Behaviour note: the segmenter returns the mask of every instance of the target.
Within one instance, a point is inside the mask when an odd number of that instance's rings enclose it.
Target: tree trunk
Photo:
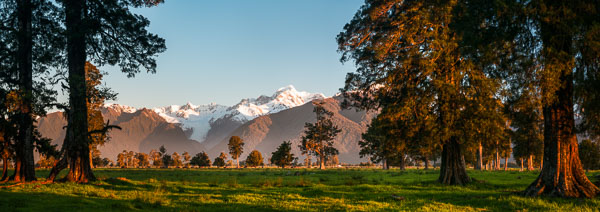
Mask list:
[[[2,146],[2,151],[0,154],[2,154],[3,165],[3,169],[2,176],[0,179],[0,181],[3,181],[8,180],[8,163],[9,156],[8,152],[9,142],[7,136],[6,138],[4,132],[0,131],[0,141],[2,142],[3,148]]]
[[[534,170],[533,169],[533,155],[529,155],[528,164],[527,170],[530,171]]]
[[[451,137],[449,141],[443,145],[440,175],[438,181],[441,183],[451,185],[464,185],[471,182],[471,178],[467,174],[466,172],[464,159],[461,152],[460,145],[457,141],[455,137]]]
[[[236,159],[236,166],[239,170],[240,167],[239,164],[239,155]]]
[[[504,171],[507,171],[508,167],[508,161],[509,157],[507,154],[505,157]]]
[[[521,166],[520,171],[523,171],[524,167],[523,161],[524,162],[523,158],[520,159]]]
[[[591,183],[585,174],[579,157],[577,137],[575,131],[573,93],[573,70],[576,64],[573,49],[573,30],[574,26],[570,25],[574,18],[570,17],[553,18],[557,14],[562,14],[566,10],[573,9],[567,2],[555,0],[543,2],[549,13],[541,13],[540,24],[540,35],[543,46],[542,52],[544,59],[546,71],[559,76],[554,82],[554,86],[542,87],[543,100],[544,139],[543,166],[538,177],[524,192],[527,196],[538,196],[543,195],[563,197],[584,197],[591,198],[596,196],[600,191],[598,187]],[[549,87],[556,88],[551,91]],[[559,9],[560,13],[555,13]]]
[[[425,170],[428,170],[429,168],[429,162],[427,158],[426,156],[424,160]]]
[[[66,16],[66,26],[68,70],[69,74],[68,78],[69,90],[69,104],[67,133],[63,146],[63,156],[53,168],[48,179],[53,181],[57,174],[68,165],[69,171],[65,179],[73,182],[84,183],[95,180],[90,164],[90,156],[88,130],[86,94],[85,75],[86,49],[85,37],[86,29],[82,19],[84,14],[84,0],[65,0],[63,3]]]
[[[3,169],[2,176],[0,180],[0,181],[4,181],[7,180],[8,176],[8,157],[4,155],[3,154],[2,160],[3,158]]]
[[[498,141],[496,141],[496,147],[494,165],[494,170],[499,170],[499,152]]]
[[[92,152],[93,152],[92,148],[90,146],[90,150],[89,157],[90,167],[94,168],[93,161],[93,156]]]
[[[324,157],[324,155],[320,155],[320,169],[322,170],[326,169],[324,162],[325,162]]]
[[[551,103],[545,102],[543,110],[544,120],[544,154],[543,158],[544,164],[538,177],[524,192],[526,196],[537,196],[544,195],[562,197],[584,197],[591,198],[596,196],[600,192],[599,188],[590,182],[584,172],[579,158],[577,138],[574,129],[573,94],[573,78],[571,70],[565,70],[560,78],[562,86],[555,92],[557,99]]]
[[[476,170],[481,170],[483,169],[483,165],[482,150],[482,146],[481,141],[478,146],[477,155],[477,161],[475,167]]]
[[[404,153],[401,153],[400,155],[399,162],[400,170],[405,170],[406,166],[406,163]]]
[[[18,128],[17,143],[15,151],[15,161],[18,166],[15,166],[15,172],[12,178],[15,181],[31,181],[36,180],[33,150],[33,79],[32,56],[32,8],[33,6],[31,0],[17,0],[17,16],[18,22],[17,39],[18,43],[17,52],[17,58],[20,94],[23,98],[18,117]]]
[[[389,170],[389,166],[386,159],[381,160],[383,161],[382,168],[384,170]]]

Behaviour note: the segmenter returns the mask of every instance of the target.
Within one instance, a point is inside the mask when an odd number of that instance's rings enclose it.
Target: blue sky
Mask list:
[[[195,104],[205,104],[213,102],[228,105],[233,105],[243,98],[256,97],[261,94],[271,95],[276,89],[291,84],[300,91],[319,92],[329,96],[335,94],[343,84],[346,73],[355,70],[352,63],[340,64],[335,38],[362,4],[364,0],[220,0],[216,1],[168,0],[164,4],[151,8],[136,9],[135,12],[143,15],[151,20],[150,31],[166,39],[167,51],[158,56],[158,68],[156,74],[141,73],[134,78],[128,78],[115,67],[103,67],[109,74],[105,79],[105,83],[119,94],[117,103],[138,107],[154,107],[191,102]]]

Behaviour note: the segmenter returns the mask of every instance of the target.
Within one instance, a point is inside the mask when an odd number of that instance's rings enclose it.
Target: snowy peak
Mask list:
[[[291,108],[299,106],[317,99],[323,99],[327,97],[320,93],[315,94],[306,92],[298,92],[293,85],[289,85],[278,89],[271,96],[263,95],[256,98],[251,98],[243,99],[237,104],[230,107],[213,103],[205,105],[195,105],[189,102],[183,105],[173,105],[151,109],[170,123],[181,123],[184,130],[192,130],[191,139],[201,142],[205,140],[208,132],[211,128],[211,125],[220,119],[233,121],[242,124],[260,116],[276,113]],[[123,112],[132,113],[138,110],[132,107],[115,104],[106,104],[105,107],[113,109],[121,113]]]
[[[304,92],[299,92],[291,85],[278,89],[271,97],[262,95],[257,98],[248,99],[244,99],[239,103],[230,108],[239,112],[236,117],[238,120],[243,122],[251,120],[259,116],[279,112],[283,110],[299,106],[317,99],[325,99],[324,95],[319,93],[315,94]]]
[[[133,113],[137,111],[137,109],[133,107],[124,105],[117,104],[111,103],[105,103],[103,106],[104,108],[111,109],[119,113]]]

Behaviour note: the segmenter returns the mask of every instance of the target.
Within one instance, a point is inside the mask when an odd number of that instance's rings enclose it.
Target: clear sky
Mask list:
[[[233,105],[243,98],[256,97],[261,94],[271,95],[276,89],[291,84],[301,91],[323,93],[328,96],[335,94],[343,85],[346,73],[354,70],[354,65],[350,63],[343,65],[339,62],[340,55],[337,51],[336,36],[343,28],[362,4],[363,0],[227,0],[210,1],[189,0],[167,0],[164,4],[151,8],[134,9],[136,12],[150,19],[151,23],[149,30],[166,39],[167,51],[159,55],[157,74],[140,73],[134,78],[128,78],[115,67],[103,67],[109,74],[105,79],[105,83],[119,94],[116,103],[139,107],[156,107],[191,102],[195,104],[205,104],[213,102],[226,105]]]

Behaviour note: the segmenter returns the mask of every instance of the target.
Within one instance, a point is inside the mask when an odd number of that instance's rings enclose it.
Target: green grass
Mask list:
[[[435,182],[438,175],[438,170],[396,170],[356,169],[333,169],[324,171],[308,169],[188,169],[97,169],[94,174],[102,180],[88,184],[57,183],[47,184],[34,183],[14,186],[6,188],[7,184],[0,188],[0,211],[120,211],[127,210],[150,211],[302,211],[438,211],[442,210],[461,211],[597,211],[600,206],[600,199],[529,198],[518,195],[537,177],[537,172],[498,171],[494,172],[469,171],[470,176],[477,180],[468,186],[444,186]],[[47,177],[48,170],[37,170],[38,177]],[[590,176],[600,175],[600,172],[589,172]]]

